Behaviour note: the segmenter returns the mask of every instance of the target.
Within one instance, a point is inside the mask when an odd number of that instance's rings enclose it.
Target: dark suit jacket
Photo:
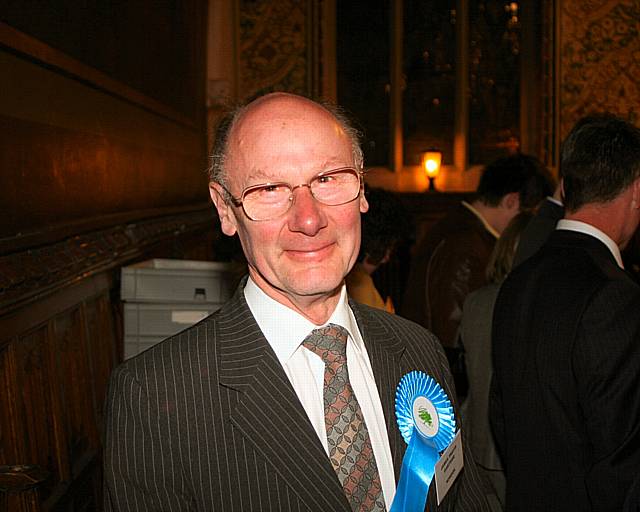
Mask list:
[[[496,303],[493,322],[494,408],[491,416],[507,479],[507,509],[522,511],[621,511],[630,486],[640,471],[640,287],[619,267],[605,245],[592,236],[558,229],[537,254],[512,271],[503,284]]]
[[[220,310],[201,322],[119,366],[113,374],[108,397],[105,458],[105,510],[238,511],[349,511],[349,506],[329,460],[279,361],[260,330],[244,299],[243,283],[231,301]],[[397,427],[394,411],[395,390],[402,376],[412,370],[421,370],[433,376],[453,398],[453,387],[442,350],[434,337],[417,325],[390,314],[351,303],[369,354],[384,410],[397,479],[406,447]],[[465,468],[442,505],[441,510],[486,510],[476,468],[469,452],[465,450]],[[432,510],[436,510],[433,485],[428,499]]]
[[[513,262],[514,267],[518,265],[535,254],[544,244],[554,231],[559,220],[563,218],[564,214],[564,207],[547,198],[541,203],[537,212],[524,229],[519,238]]]

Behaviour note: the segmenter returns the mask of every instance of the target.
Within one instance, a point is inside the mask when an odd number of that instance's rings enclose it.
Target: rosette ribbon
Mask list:
[[[454,411],[449,399],[440,385],[431,377],[421,371],[412,371],[402,378],[397,388],[395,406],[397,420],[400,432],[408,446],[403,459],[400,478],[390,512],[412,512],[424,510],[429,487],[434,475],[435,467],[441,453],[448,447],[455,435],[455,422]]]

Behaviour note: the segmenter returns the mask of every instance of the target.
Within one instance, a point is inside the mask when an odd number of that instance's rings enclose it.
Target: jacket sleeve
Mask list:
[[[150,396],[148,386],[144,385],[122,364],[113,372],[107,397],[106,414],[106,434],[104,456],[104,508],[106,512],[135,511],[189,511],[194,510],[184,477],[177,462],[177,455],[163,431],[168,422],[169,404],[161,405]],[[164,414],[160,412],[163,406],[165,410]]]
[[[440,243],[434,252],[429,263],[426,280],[428,308],[430,312],[430,324],[433,331],[445,347],[455,347],[457,333],[461,319],[464,300],[468,294],[486,284],[485,272],[489,254],[488,250],[484,244],[474,236],[466,236],[452,237]]]

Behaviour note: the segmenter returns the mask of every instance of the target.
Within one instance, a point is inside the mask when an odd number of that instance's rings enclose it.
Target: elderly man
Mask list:
[[[598,115],[579,120],[563,144],[561,160],[563,179],[565,216],[540,250],[510,273],[500,290],[493,315],[493,353],[494,367],[492,419],[496,441],[507,474],[506,510],[531,511],[621,511],[625,502],[629,510],[636,510],[638,495],[629,492],[640,466],[640,288],[623,269],[620,251],[632,237],[640,221],[640,129],[612,116]]]
[[[224,234],[239,236],[250,271],[229,303],[205,320],[118,367],[109,392],[105,468],[107,510],[235,510],[312,511],[389,510],[392,502],[405,448],[394,414],[394,392],[402,376],[412,370],[422,370],[438,381],[456,404],[444,354],[435,338],[423,328],[389,314],[353,303],[347,297],[343,280],[357,258],[360,241],[360,215],[369,208],[362,192],[362,153],[352,130],[335,114],[309,99],[277,92],[258,99],[235,113],[219,135],[214,154],[210,188]],[[431,510],[484,510],[476,466],[466,450],[464,469],[438,509],[432,487],[427,504]]]

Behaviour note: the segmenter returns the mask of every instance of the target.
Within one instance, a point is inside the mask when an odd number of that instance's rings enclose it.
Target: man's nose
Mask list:
[[[290,230],[296,232],[301,232],[309,236],[313,236],[327,224],[326,216],[323,209],[325,207],[314,198],[308,185],[301,185],[294,188],[292,192],[293,196],[292,200],[293,202],[289,212],[289,218],[288,225]]]

